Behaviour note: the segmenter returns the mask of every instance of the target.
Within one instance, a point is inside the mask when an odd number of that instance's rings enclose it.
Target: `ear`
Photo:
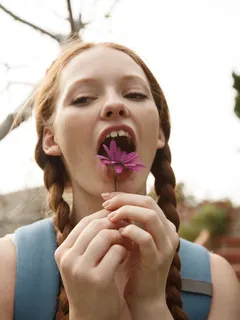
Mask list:
[[[44,130],[43,134],[43,138],[42,147],[46,155],[57,156],[63,155],[62,154],[61,150],[55,139],[54,135],[52,131],[49,127],[45,127]]]
[[[159,130],[159,135],[157,143],[157,149],[162,149],[165,145],[166,140],[165,137],[164,133],[161,127]]]

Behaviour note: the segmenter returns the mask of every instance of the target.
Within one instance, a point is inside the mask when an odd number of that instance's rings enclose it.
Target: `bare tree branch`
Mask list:
[[[1,140],[8,134],[11,127],[13,123],[14,119],[14,114],[12,113],[10,114],[8,114],[8,115],[2,123],[1,122],[0,129],[0,140]]]
[[[12,130],[18,127],[21,123],[25,121],[32,115],[32,111],[33,105],[31,97],[32,97],[36,89],[36,85],[34,85],[33,89],[30,94],[28,100],[17,108],[15,112],[8,114],[4,121],[0,124],[0,141]]]
[[[71,27],[71,33],[74,34],[75,32],[74,18],[73,17],[71,4],[71,0],[67,0],[67,5],[69,16],[68,20],[69,20]]]
[[[15,20],[27,25],[36,30],[42,33],[47,35],[52,38],[58,42],[60,42],[62,40],[62,36],[61,38],[60,35],[50,33],[50,32],[30,22],[23,19],[9,10],[1,4],[0,5],[0,9],[1,9],[6,13],[11,16]]]
[[[88,22],[84,23],[82,20],[82,15],[80,11],[79,16],[79,17],[77,21],[75,21],[75,26],[76,32],[78,32],[79,34],[80,30],[81,30],[85,28],[90,22]]]

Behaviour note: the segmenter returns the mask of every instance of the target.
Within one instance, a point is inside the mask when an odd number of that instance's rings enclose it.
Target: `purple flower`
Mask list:
[[[139,156],[134,152],[127,153],[126,151],[122,151],[119,147],[118,149],[116,143],[113,139],[110,144],[110,148],[109,148],[105,145],[103,145],[104,148],[107,154],[107,156],[98,155],[95,157],[99,159],[102,161],[101,165],[105,165],[110,166],[114,168],[116,173],[119,174],[123,171],[124,168],[126,168],[133,171],[140,171],[140,169],[145,167],[145,165],[138,161]]]

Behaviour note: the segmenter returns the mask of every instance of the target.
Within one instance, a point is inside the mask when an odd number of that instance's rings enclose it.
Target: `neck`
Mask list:
[[[73,186],[72,191],[73,196],[72,201],[72,207],[71,222],[72,226],[75,226],[81,219],[85,217],[101,210],[103,210],[103,206],[102,205],[104,201],[100,194],[98,195],[94,195],[89,193],[81,188],[77,186]],[[146,185],[145,185],[139,190],[135,190],[137,191],[133,193],[145,195],[146,193]],[[125,192],[129,192],[131,190],[127,191]]]
[[[90,194],[85,191],[81,190],[74,190],[73,188],[73,200],[71,220],[72,220],[72,225],[74,226],[83,218],[94,213],[103,209],[102,204],[104,201],[101,195],[97,196]]]

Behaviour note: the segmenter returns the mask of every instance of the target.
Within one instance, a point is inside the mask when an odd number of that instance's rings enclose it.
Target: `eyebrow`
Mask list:
[[[88,77],[90,78],[84,78],[77,80],[71,84],[68,88],[64,98],[64,101],[66,101],[71,94],[74,89],[78,86],[82,84],[86,84],[95,85],[99,83],[99,79],[97,78],[92,78]],[[125,75],[121,77],[119,82],[122,83],[126,81],[136,81],[136,80],[142,84],[149,92],[150,90],[149,85],[147,81],[143,78],[137,75],[129,74],[131,75]]]

